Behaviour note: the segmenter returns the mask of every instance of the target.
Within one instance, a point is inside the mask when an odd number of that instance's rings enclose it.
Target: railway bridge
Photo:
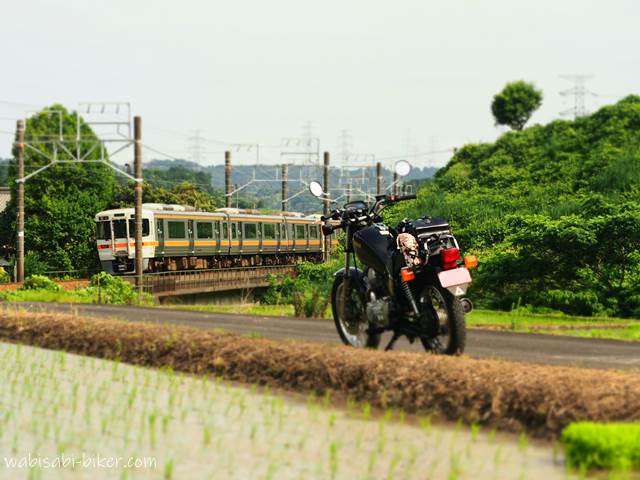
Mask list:
[[[145,274],[143,278],[143,289],[158,298],[181,295],[251,289],[269,286],[271,277],[279,281],[286,276],[294,276],[296,272],[295,264],[274,266],[238,267],[204,270],[198,270],[176,271]],[[124,276],[123,278],[132,283],[136,283],[136,276]]]

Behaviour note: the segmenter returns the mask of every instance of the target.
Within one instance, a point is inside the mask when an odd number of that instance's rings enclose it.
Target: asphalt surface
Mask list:
[[[505,332],[469,328],[467,335],[467,347],[465,353],[475,358],[496,358],[524,362],[593,368],[640,369],[640,343],[620,341]],[[173,309],[83,304],[27,303],[1,305],[5,308],[20,308],[30,310],[80,314],[86,316],[116,318],[132,321],[179,324],[206,329],[221,329],[242,334],[252,333],[275,339],[296,339],[329,343],[340,343],[333,321],[312,320],[287,317],[275,317],[199,312]],[[412,345],[403,339],[396,343],[395,350],[423,351],[418,341]]]

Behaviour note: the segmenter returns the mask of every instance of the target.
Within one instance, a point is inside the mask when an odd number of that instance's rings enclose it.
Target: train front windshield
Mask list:
[[[100,240],[111,240],[111,221],[98,221],[97,224],[97,232],[96,237]]]
[[[135,238],[135,222],[132,218],[128,223],[129,230],[127,235],[127,220],[113,220],[113,226],[114,238]],[[112,225],[111,221],[99,221],[97,224],[97,229],[96,238],[100,240],[111,240]],[[145,237],[150,234],[150,224],[149,219],[143,219],[143,229],[142,236]]]

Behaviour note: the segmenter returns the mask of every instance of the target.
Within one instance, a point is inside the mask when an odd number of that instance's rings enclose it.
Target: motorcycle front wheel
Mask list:
[[[355,279],[351,279],[349,283],[349,291],[346,304],[343,303],[344,276],[337,276],[334,281],[332,289],[331,298],[333,316],[336,328],[341,339],[344,344],[358,348],[377,348],[380,343],[380,335],[368,332],[368,322],[366,316],[364,299],[357,287]]]
[[[437,333],[435,337],[429,338],[420,338],[425,350],[438,354],[458,355],[463,353],[466,345],[466,329],[463,306],[459,299],[446,289],[434,284],[427,284],[423,289],[419,297],[421,311],[428,310],[432,319],[437,319],[437,324],[434,329]]]

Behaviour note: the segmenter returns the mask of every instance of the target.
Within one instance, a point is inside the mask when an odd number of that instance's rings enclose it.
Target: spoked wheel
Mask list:
[[[456,355],[464,352],[466,341],[466,330],[463,307],[459,299],[446,289],[429,283],[422,291],[419,298],[421,305],[421,310],[429,312],[430,321],[437,318],[437,324],[430,329],[436,335],[429,338],[421,338],[425,350],[438,354]]]
[[[352,285],[355,280],[351,279],[349,283],[349,293],[345,304],[343,300],[343,287],[344,289],[343,277],[340,276],[335,279],[332,290],[332,309],[334,321],[339,335],[344,344],[358,348],[378,348],[380,341],[380,334],[368,333],[368,322],[366,316],[364,299],[358,290],[356,285]]]

